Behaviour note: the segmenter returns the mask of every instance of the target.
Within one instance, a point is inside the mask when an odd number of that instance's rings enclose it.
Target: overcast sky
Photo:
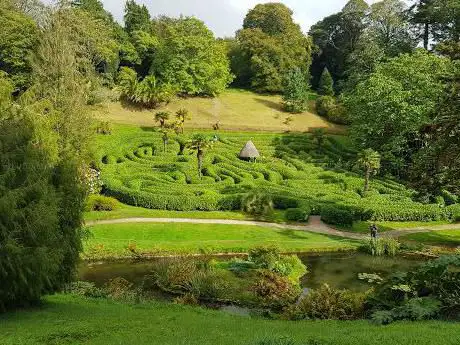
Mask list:
[[[204,21],[208,26],[218,37],[233,36],[236,30],[241,28],[244,17],[249,9],[259,3],[276,2],[281,2],[285,4],[294,11],[294,20],[301,25],[303,31],[308,32],[310,26],[326,16],[339,11],[346,4],[347,0],[280,0],[276,1],[262,0],[136,0],[140,4],[145,4],[148,8],[152,16],[164,15],[171,16],[194,16]],[[122,22],[125,0],[102,0],[106,9],[111,12],[118,21]],[[44,2],[50,3],[53,0],[44,0]],[[366,0],[370,3],[375,2],[375,0]]]

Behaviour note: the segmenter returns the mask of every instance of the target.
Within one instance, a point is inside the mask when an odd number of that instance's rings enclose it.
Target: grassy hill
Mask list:
[[[229,89],[216,98],[195,98],[178,99],[164,107],[153,110],[139,109],[134,106],[117,102],[108,103],[94,108],[94,113],[97,118],[108,120],[114,123],[131,124],[142,126],[151,126],[155,125],[153,118],[155,112],[165,110],[175,112],[181,108],[187,108],[192,114],[192,119],[186,123],[186,128],[193,128],[210,129],[218,120],[222,129],[227,130],[250,131],[284,131],[289,130],[302,132],[317,127],[326,127],[332,132],[344,132],[344,127],[332,124],[312,112],[290,115],[282,110],[281,97],[276,95],[260,95],[249,91],[234,89]],[[292,116],[292,122],[288,125],[282,124],[288,116]],[[314,109],[314,104],[312,100],[310,109]]]
[[[133,305],[124,304],[106,300],[94,300],[68,295],[58,295],[47,298],[43,306],[32,310],[25,310],[0,316],[0,345],[75,344],[102,345],[122,344],[177,345],[257,345],[278,343],[265,341],[288,337],[293,343],[286,341],[279,344],[305,345],[309,344],[326,345],[392,345],[397,344],[426,345],[452,345],[460,343],[460,324],[436,321],[416,322],[398,322],[384,327],[373,325],[367,321],[303,321],[299,322],[253,318],[199,308],[155,302]]]

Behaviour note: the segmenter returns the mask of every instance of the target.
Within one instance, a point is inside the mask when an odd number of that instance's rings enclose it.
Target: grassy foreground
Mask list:
[[[155,302],[133,306],[104,300],[91,300],[68,295],[59,295],[46,298],[44,305],[40,308],[28,311],[20,311],[0,316],[0,344],[5,345],[72,344],[103,345],[123,344],[176,345],[257,345],[261,340],[287,336],[295,340],[296,344],[341,345],[389,345],[400,344],[423,345],[452,345],[460,343],[460,324],[443,322],[399,322],[385,327],[375,326],[366,321],[345,322],[327,321],[303,321],[299,322],[256,319],[203,309]]]
[[[261,95],[249,91],[234,89],[230,89],[215,98],[201,98],[197,97],[177,99],[166,106],[155,110],[141,109],[118,102],[109,103],[101,107],[96,107],[93,112],[98,118],[116,123],[144,126],[154,126],[153,116],[156,111],[169,111],[174,114],[179,108],[186,108],[192,113],[192,119],[186,122],[186,128],[212,129],[212,125],[219,121],[221,128],[225,130],[258,131],[278,131],[293,130],[301,132],[317,127],[326,127],[330,130],[338,133],[345,132],[343,127],[329,123],[323,118],[311,112],[292,115],[283,111],[281,96],[273,95]],[[292,121],[289,125],[283,124],[288,116],[292,116]],[[314,108],[314,101],[309,108]]]
[[[84,256],[88,258],[121,257],[133,255],[128,249],[129,248],[140,254],[171,253],[241,253],[258,246],[277,245],[283,252],[306,252],[344,250],[355,248],[355,243],[351,240],[335,238],[315,233],[251,226],[217,224],[157,223],[128,223],[126,224],[101,224],[90,227],[92,237],[84,244]]]
[[[426,233],[417,233],[408,235],[401,237],[401,240],[413,241],[428,245],[440,246],[451,247],[460,247],[460,229],[456,229],[454,230],[433,231]]]

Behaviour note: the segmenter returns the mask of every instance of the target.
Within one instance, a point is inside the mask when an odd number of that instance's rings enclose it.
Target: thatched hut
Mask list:
[[[260,155],[257,149],[252,141],[248,141],[242,149],[239,154],[239,158],[245,160],[252,161],[256,161],[256,159],[261,156]]]

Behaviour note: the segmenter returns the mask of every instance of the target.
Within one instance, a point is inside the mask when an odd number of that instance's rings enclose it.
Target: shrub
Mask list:
[[[87,212],[92,211],[112,211],[118,208],[119,202],[115,199],[111,197],[107,197],[102,195],[90,195],[88,198],[85,209]]]
[[[326,223],[336,225],[351,226],[356,219],[356,216],[352,209],[336,205],[326,205],[321,207],[320,215],[322,220]]]
[[[112,126],[110,122],[108,121],[99,121],[96,127],[96,132],[97,134],[108,135],[112,134]]]
[[[194,294],[190,293],[186,293],[186,294],[174,298],[173,303],[178,304],[187,305],[196,306],[200,303],[199,302],[197,298]]]
[[[140,295],[138,291],[133,289],[133,284],[127,280],[121,277],[118,277],[111,280],[106,284],[104,289],[107,294],[107,296],[115,300],[120,300],[130,302],[138,302],[140,298]]]
[[[449,214],[450,212],[450,217],[453,221],[458,222],[460,222],[460,204],[455,204],[447,207]]]
[[[223,272],[218,270],[210,269],[202,269],[197,271],[193,277],[191,283],[190,293],[191,293],[199,298],[214,299],[218,299],[223,298],[226,291],[229,287],[229,285],[227,281],[227,277],[223,276]]]
[[[361,250],[365,252],[374,256],[395,256],[398,252],[400,247],[400,243],[396,239],[385,237],[381,237],[383,238],[373,239],[371,238],[365,241],[365,243],[361,246]]]
[[[300,288],[291,282],[288,278],[268,270],[261,270],[259,273],[259,278],[251,287],[251,291],[255,294],[262,306],[270,307],[276,309],[282,309],[295,302],[300,293]]]
[[[289,318],[300,319],[318,319],[341,320],[352,320],[362,318],[364,314],[364,304],[366,297],[366,293],[356,293],[346,290],[339,290],[332,288],[329,285],[325,284],[318,289],[310,290],[306,296],[302,297],[296,306],[288,312]]]
[[[258,268],[271,269],[277,261],[278,262],[281,258],[280,250],[276,247],[258,247],[256,248],[250,249],[248,257],[249,261],[254,263]]]
[[[309,208],[305,207],[301,208],[291,208],[286,210],[285,215],[285,219],[289,221],[293,221],[302,222],[307,221],[310,215],[311,211]]]
[[[102,289],[98,288],[94,283],[90,282],[81,281],[77,281],[77,282],[70,283],[65,290],[68,293],[75,294],[81,296],[93,298],[102,298],[107,297],[107,293]]]
[[[267,216],[273,213],[273,202],[271,196],[265,193],[257,192],[253,192],[255,193],[250,193],[243,197],[242,202],[242,210],[247,213],[251,215],[260,216]]]
[[[459,200],[457,195],[453,194],[446,190],[442,190],[441,193],[441,195],[445,201],[445,204],[448,206],[458,203]]]
[[[330,110],[334,108],[336,103],[335,98],[331,96],[322,96],[317,98],[316,103],[316,109],[317,113],[321,116],[327,117]]]
[[[192,281],[194,278],[197,271],[197,265],[195,260],[188,258],[175,258],[173,259],[165,259],[155,262],[153,269],[153,273],[155,284],[164,290],[169,290],[173,292],[187,292],[191,290]]]

